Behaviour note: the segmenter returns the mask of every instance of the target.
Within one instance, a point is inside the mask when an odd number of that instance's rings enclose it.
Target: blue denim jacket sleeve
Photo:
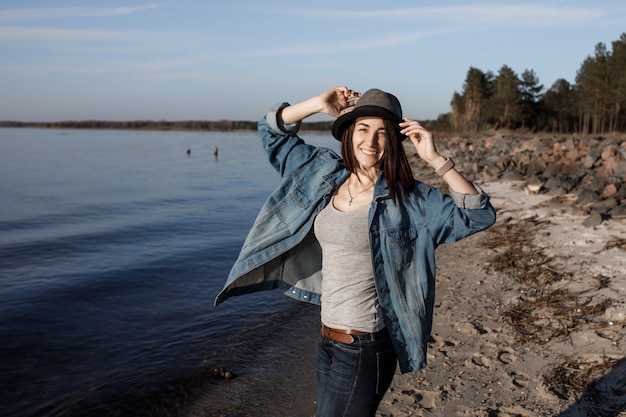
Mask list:
[[[263,148],[267,154],[271,164],[279,173],[283,177],[291,174],[296,171],[315,154],[317,148],[307,144],[297,136],[301,123],[300,122],[287,124],[283,123],[279,117],[281,110],[289,105],[287,102],[275,106],[269,111],[264,119],[258,125]]]
[[[480,187],[475,184],[472,184],[479,194],[474,195],[472,194],[466,194],[455,192],[451,190],[450,194],[453,199],[455,203],[459,208],[476,209],[482,209],[487,207],[488,200],[488,196]]]
[[[429,232],[437,244],[455,242],[479,231],[486,229],[494,223],[496,218],[495,211],[490,202],[488,196],[479,186],[472,184],[479,194],[464,194],[451,191],[449,197],[436,188],[430,188],[428,198],[425,199],[426,207],[426,213],[429,213],[428,218]],[[436,212],[436,218],[432,215]]]
[[[282,132],[286,134],[293,135],[297,134],[301,126],[301,122],[288,123],[284,123],[279,117],[280,113],[284,108],[289,106],[289,103],[283,102],[272,107],[267,113],[266,118],[268,125],[273,131],[278,132]]]

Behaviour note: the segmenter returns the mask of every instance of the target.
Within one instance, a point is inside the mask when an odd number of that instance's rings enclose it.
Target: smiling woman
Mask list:
[[[402,117],[402,109],[396,96],[374,88],[361,94],[345,87],[337,87],[293,105],[284,103],[271,110],[259,123],[259,133],[271,163],[283,178],[281,185],[269,198],[259,214],[216,302],[221,303],[231,296],[277,288],[293,298],[322,306],[317,369],[317,404],[319,417],[366,417],[374,415],[393,378],[398,364],[402,373],[417,370],[424,366],[434,307],[435,278],[434,251],[439,244],[453,242],[489,227],[495,220],[495,212],[486,194],[456,171],[453,163],[437,153],[431,133],[416,121]],[[337,118],[332,127],[333,136],[342,142],[342,157],[330,150],[306,144],[297,134],[302,120],[317,113],[323,113]],[[453,195],[445,195],[439,190],[414,180],[402,143],[405,138],[410,139],[420,157],[434,168],[448,184]]]

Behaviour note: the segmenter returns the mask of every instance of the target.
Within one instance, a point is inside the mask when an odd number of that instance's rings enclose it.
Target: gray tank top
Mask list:
[[[369,242],[368,221],[369,205],[353,212],[343,212],[336,209],[332,200],[317,216],[314,223],[314,233],[322,249],[322,272],[321,319],[323,324],[332,328],[357,330],[368,332],[380,331],[384,326],[383,314],[378,301],[374,280]]]

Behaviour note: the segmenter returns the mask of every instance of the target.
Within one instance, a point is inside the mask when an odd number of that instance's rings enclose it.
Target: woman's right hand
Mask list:
[[[291,123],[298,122],[309,116],[319,113],[325,113],[333,117],[337,117],[347,111],[351,110],[357,101],[361,94],[345,87],[336,87],[319,95],[287,107],[283,108],[280,117],[284,123]]]
[[[353,108],[361,94],[345,87],[336,87],[325,92],[318,96],[322,103],[323,107],[322,112],[334,117],[337,117]]]

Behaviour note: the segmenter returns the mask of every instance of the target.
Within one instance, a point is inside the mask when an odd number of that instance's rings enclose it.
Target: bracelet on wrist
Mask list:
[[[451,169],[455,166],[455,164],[453,160],[449,158],[446,158],[446,162],[440,167],[435,170],[435,172],[438,176],[442,176],[444,175]]]

